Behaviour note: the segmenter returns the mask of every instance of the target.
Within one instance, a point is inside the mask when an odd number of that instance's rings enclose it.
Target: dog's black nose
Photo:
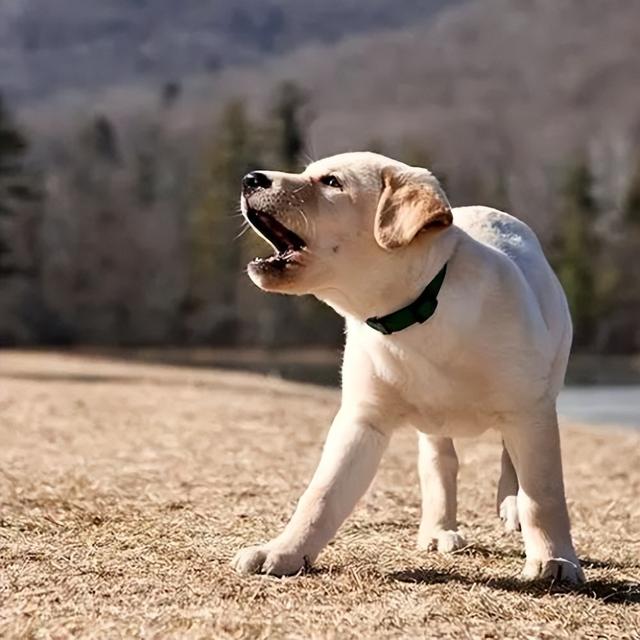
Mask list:
[[[244,176],[242,180],[243,191],[252,191],[261,188],[265,189],[270,187],[273,181],[265,174],[261,172],[255,171]]]

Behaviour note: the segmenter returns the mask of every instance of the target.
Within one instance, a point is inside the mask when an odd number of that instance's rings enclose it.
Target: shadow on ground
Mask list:
[[[131,376],[123,376],[96,374],[42,373],[17,373],[7,372],[0,375],[0,378],[12,380],[35,382],[51,382],[74,383],[106,383],[135,382],[139,380]]]
[[[388,579],[399,582],[432,584],[456,582],[470,586],[480,584],[497,590],[521,593],[539,597],[552,593],[559,594],[563,593],[600,600],[605,603],[631,605],[640,603],[640,584],[626,581],[606,580],[591,580],[578,588],[572,588],[544,581],[526,582],[513,578],[492,578],[485,580],[477,580],[455,571],[449,571],[445,572],[426,568],[412,568],[387,574]]]

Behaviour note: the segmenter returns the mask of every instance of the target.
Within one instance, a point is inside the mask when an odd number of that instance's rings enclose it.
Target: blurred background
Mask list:
[[[0,345],[76,347],[122,351],[129,355],[179,362],[273,369],[285,375],[335,382],[343,322],[313,299],[267,295],[255,289],[243,271],[247,260],[269,250],[243,229],[238,212],[239,178],[257,166],[294,170],[326,154],[366,148],[431,168],[444,183],[453,205],[481,203],[504,209],[524,219],[537,231],[569,297],[575,325],[573,380],[625,383],[638,377],[640,339],[640,3],[634,0],[299,0],[0,0]]]

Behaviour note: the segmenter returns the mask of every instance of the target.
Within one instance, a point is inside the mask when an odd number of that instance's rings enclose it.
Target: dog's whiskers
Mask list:
[[[309,222],[307,217],[304,212],[301,208],[296,209],[300,214],[302,217],[304,221],[304,231],[305,235],[309,228]]]
[[[234,237],[233,241],[237,241],[239,239],[250,229],[250,224],[246,223],[238,234]]]

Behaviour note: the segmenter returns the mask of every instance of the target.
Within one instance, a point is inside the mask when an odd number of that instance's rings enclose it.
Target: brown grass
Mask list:
[[[640,637],[640,466],[638,433],[563,428],[566,476],[576,544],[590,582],[578,592],[567,592],[519,582],[516,577],[523,561],[520,537],[503,534],[493,506],[500,453],[495,435],[461,445],[460,520],[472,546],[451,557],[415,550],[419,505],[413,433],[401,433],[393,442],[375,484],[310,574],[288,579],[236,576],[229,567],[230,556],[242,545],[268,539],[283,525],[317,460],[323,436],[338,402],[337,392],[245,374],[132,364],[48,354],[4,353],[0,355],[0,631],[2,637],[67,638],[173,637],[204,638],[636,638]]]

